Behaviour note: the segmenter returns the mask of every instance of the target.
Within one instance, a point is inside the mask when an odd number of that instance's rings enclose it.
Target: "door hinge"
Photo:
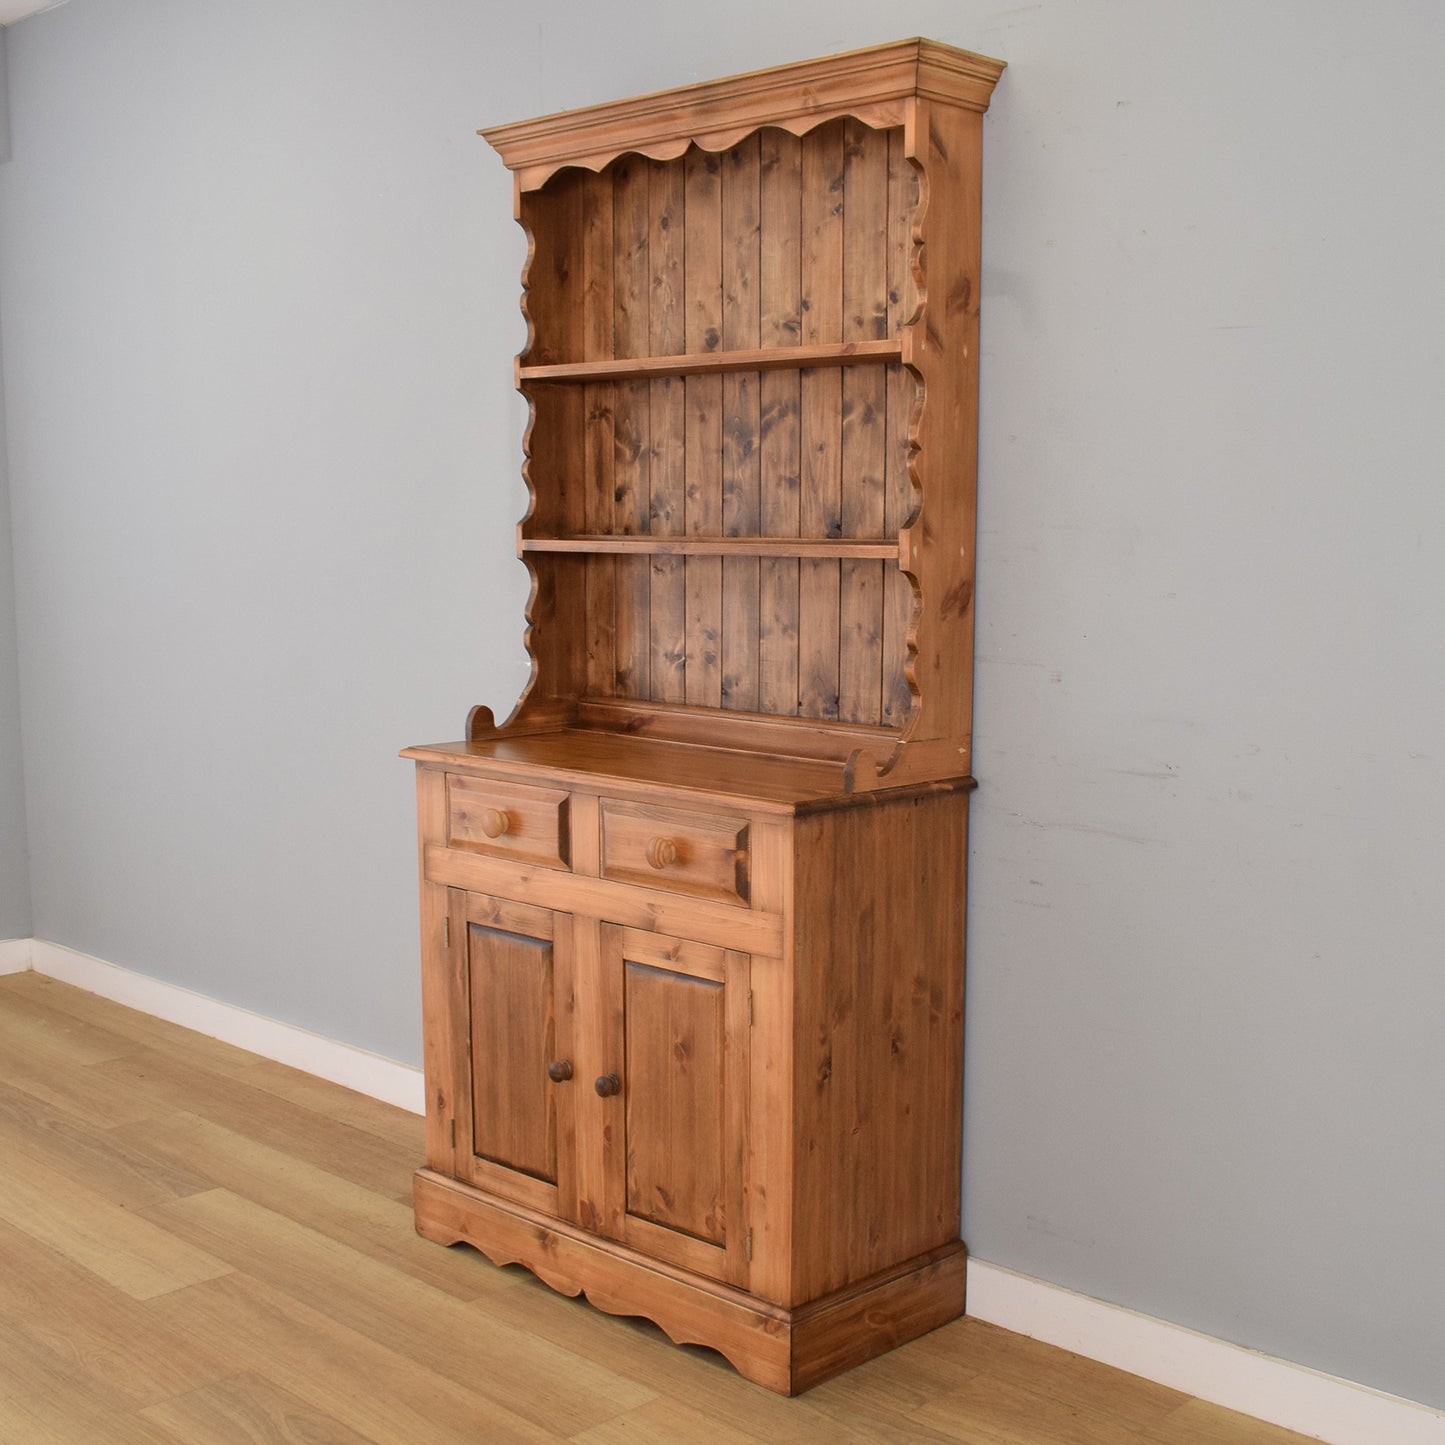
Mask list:
[[[753,1007],[753,992],[750,988],[747,993],[747,1011],[748,1027],[753,1027],[754,1016]]]
[[[745,1251],[747,1260],[751,1262],[753,1255],[753,1234],[751,1228],[746,1231],[745,1244]]]
[[[451,948],[451,938],[450,919],[449,915],[444,915],[444,947]]]

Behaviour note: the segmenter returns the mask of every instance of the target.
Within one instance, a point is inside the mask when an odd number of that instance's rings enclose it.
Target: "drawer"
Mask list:
[[[448,846],[553,868],[569,868],[569,795],[564,791],[533,787],[451,773],[447,774]]]
[[[603,878],[676,891],[730,903],[749,903],[749,823],[743,818],[698,813],[604,798],[601,802],[601,871]]]

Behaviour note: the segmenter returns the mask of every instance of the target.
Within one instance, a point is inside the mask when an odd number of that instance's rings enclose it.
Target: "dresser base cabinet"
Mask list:
[[[521,1264],[562,1295],[583,1296],[595,1307],[617,1315],[641,1315],[655,1322],[675,1343],[704,1345],[718,1350],[745,1377],[784,1395],[794,1395],[959,1317],[964,1310],[966,1250],[956,1241],[805,1306],[790,1310],[620,1248],[600,1243],[594,1236],[487,1195],[430,1170],[420,1170],[414,1184],[417,1231],[439,1244],[470,1243],[498,1265]]]
[[[748,1378],[791,1394],[956,1317],[963,1310],[964,1258],[959,1219],[967,779],[858,794],[816,794],[791,766],[755,761],[748,784],[722,788],[730,757],[684,745],[618,739],[606,769],[558,766],[561,734],[546,738],[409,749],[419,765],[428,1105],[428,1164],[416,1177],[417,1226],[430,1240],[471,1243],[498,1263],[521,1262],[558,1290],[655,1321],[674,1339],[716,1347]],[[549,797],[548,830],[567,816],[569,866],[536,866],[530,855],[562,853],[526,831],[530,796]],[[521,852],[480,853],[467,830],[496,804],[493,823]],[[671,759],[687,764],[691,788],[648,782]],[[654,858],[614,881],[608,859]]]

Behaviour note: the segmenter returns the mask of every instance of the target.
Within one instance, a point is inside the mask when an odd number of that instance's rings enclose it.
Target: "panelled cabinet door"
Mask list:
[[[572,1191],[572,1098],[575,1087],[567,1004],[571,996],[571,916],[453,889],[451,932],[465,949],[468,1029],[471,1041],[469,1086],[458,1100],[458,1157],[463,1176],[478,1186],[552,1215],[565,1216]]]
[[[625,1148],[609,1152],[610,1168],[626,1177],[609,1180],[609,1195],[625,1200],[621,1236],[626,1244],[652,1256],[714,1278],[746,1287],[751,1251],[744,1180],[750,1051],[749,996],[750,960],[748,955],[606,924],[601,928],[603,972],[615,1020],[620,1018],[625,1069],[620,1084]]]

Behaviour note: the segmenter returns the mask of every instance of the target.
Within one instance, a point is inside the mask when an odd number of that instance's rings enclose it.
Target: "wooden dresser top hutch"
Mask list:
[[[516,214],[529,239],[522,305],[530,327],[516,382],[530,405],[519,551],[530,572],[528,688],[504,724],[475,707],[462,742],[407,749],[419,773],[429,1159],[417,1179],[417,1228],[445,1243],[464,1239],[606,1309],[652,1316],[674,1337],[715,1345],[751,1378],[792,1393],[960,1313],[965,1259],[958,1234],[964,848],[970,764],[982,117],[1002,63],[919,38],[484,131],[514,174]]]

